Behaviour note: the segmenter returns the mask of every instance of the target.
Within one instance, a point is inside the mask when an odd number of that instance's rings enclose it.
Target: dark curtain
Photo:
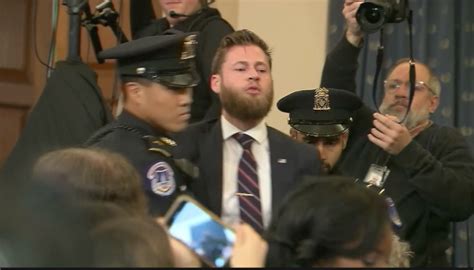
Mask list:
[[[410,0],[410,6],[413,11],[414,57],[430,66],[439,77],[442,84],[442,90],[439,108],[432,118],[437,124],[457,127],[470,144],[473,154],[474,144],[474,21],[474,0]],[[386,25],[384,29],[385,54],[383,68],[380,75],[377,89],[382,89],[382,82],[385,77],[387,70],[398,58],[409,57],[408,28],[406,20],[402,23]],[[375,66],[376,53],[379,42],[379,33],[373,33],[366,38],[364,48],[360,56],[357,78],[358,92],[367,104],[374,106],[372,100],[372,89]],[[469,237],[474,230],[474,217],[465,222],[453,224],[453,265],[459,267],[474,266],[474,261],[474,243],[474,237]],[[344,27],[344,19],[342,14],[343,0],[331,0],[329,8],[328,40],[327,49],[331,49],[343,35]],[[377,93],[379,103],[383,93]]]

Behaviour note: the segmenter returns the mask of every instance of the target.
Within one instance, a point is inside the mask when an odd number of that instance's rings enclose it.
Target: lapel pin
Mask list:
[[[287,162],[287,160],[285,159],[278,159],[277,162],[281,164],[286,164]]]

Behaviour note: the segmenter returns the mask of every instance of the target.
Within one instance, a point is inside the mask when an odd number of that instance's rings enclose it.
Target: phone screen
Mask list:
[[[171,235],[184,243],[207,262],[216,267],[223,267],[231,256],[233,244],[235,240],[235,234],[231,229],[227,228],[215,220],[205,211],[190,201],[182,201],[178,208],[172,215],[168,221],[169,231]]]

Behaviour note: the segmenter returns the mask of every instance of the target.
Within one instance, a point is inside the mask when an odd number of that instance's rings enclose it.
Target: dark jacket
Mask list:
[[[474,211],[472,196],[474,188],[474,163],[466,141],[456,129],[448,127],[442,127],[434,124],[422,132],[396,156],[391,156],[387,165],[391,171],[384,186],[386,195],[391,197],[395,203],[403,224],[399,234],[402,239],[409,242],[412,250],[415,254],[411,262],[411,266],[448,266],[446,250],[450,244],[448,237],[450,221],[458,221],[467,219]],[[370,165],[378,159],[388,157],[386,153],[367,139],[367,135],[372,127],[373,113],[368,107],[363,106],[354,117],[355,121],[351,129],[348,145],[338,165],[339,169],[345,174],[363,179]],[[328,55],[324,66],[321,86],[344,89],[355,92],[355,79],[359,49],[352,45],[344,38]]]
[[[78,147],[99,128],[111,121],[112,115],[104,103],[100,88],[97,84],[97,74],[82,62],[68,61],[61,61],[56,64],[56,68],[47,82],[45,88],[31,112],[19,138],[15,146],[3,166],[0,177],[3,182],[15,182],[28,177],[32,167],[38,157],[47,152],[66,147]]]
[[[144,190],[148,200],[150,213],[154,216],[163,216],[166,212],[171,204],[179,194],[187,189],[187,179],[180,169],[179,170],[171,154],[173,146],[168,137],[162,132],[156,130],[146,123],[124,110],[116,120],[96,132],[84,145],[91,146],[107,149],[122,154],[137,170],[141,177]]]
[[[188,159],[199,167],[200,173],[200,177],[192,184],[192,189],[197,199],[201,201],[204,205],[217,215],[221,216],[223,184],[222,182],[223,172],[223,142],[221,124],[220,119],[215,119],[193,125],[176,137],[178,144],[176,156]],[[296,142],[288,136],[273,128],[267,126],[270,155],[271,171],[272,209],[277,210],[282,199],[296,183],[306,175],[318,175],[320,163],[318,159],[318,155],[315,149],[308,145]]]
[[[205,119],[217,118],[220,114],[220,102],[217,95],[210,89],[209,81],[211,74],[211,66],[214,55],[222,38],[234,31],[231,25],[225,20],[221,16],[218,10],[213,8],[204,8],[173,27],[176,29],[185,32],[199,32],[197,49],[196,54],[196,60],[197,68],[201,81],[193,90],[193,103],[191,107],[191,117],[190,122],[196,122]],[[151,36],[160,34],[171,28],[165,17],[157,20],[137,33],[138,38],[147,36]]]

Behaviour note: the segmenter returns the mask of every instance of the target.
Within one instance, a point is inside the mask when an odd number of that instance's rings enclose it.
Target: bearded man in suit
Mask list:
[[[264,120],[273,103],[273,80],[271,72],[272,64],[271,55],[267,44],[254,33],[248,30],[240,30],[224,37],[213,59],[211,85],[212,90],[219,95],[222,106],[222,114],[219,118],[192,125],[184,132],[177,135],[178,149],[177,157],[182,156],[196,163],[200,171],[200,177],[192,184],[192,189],[198,200],[223,219],[225,223],[231,224],[241,221],[248,222],[257,232],[262,232],[270,222],[272,210],[277,208],[279,203],[286,193],[305,175],[314,175],[318,173],[320,165],[317,152],[313,147],[293,140],[288,136],[265,124]]]

